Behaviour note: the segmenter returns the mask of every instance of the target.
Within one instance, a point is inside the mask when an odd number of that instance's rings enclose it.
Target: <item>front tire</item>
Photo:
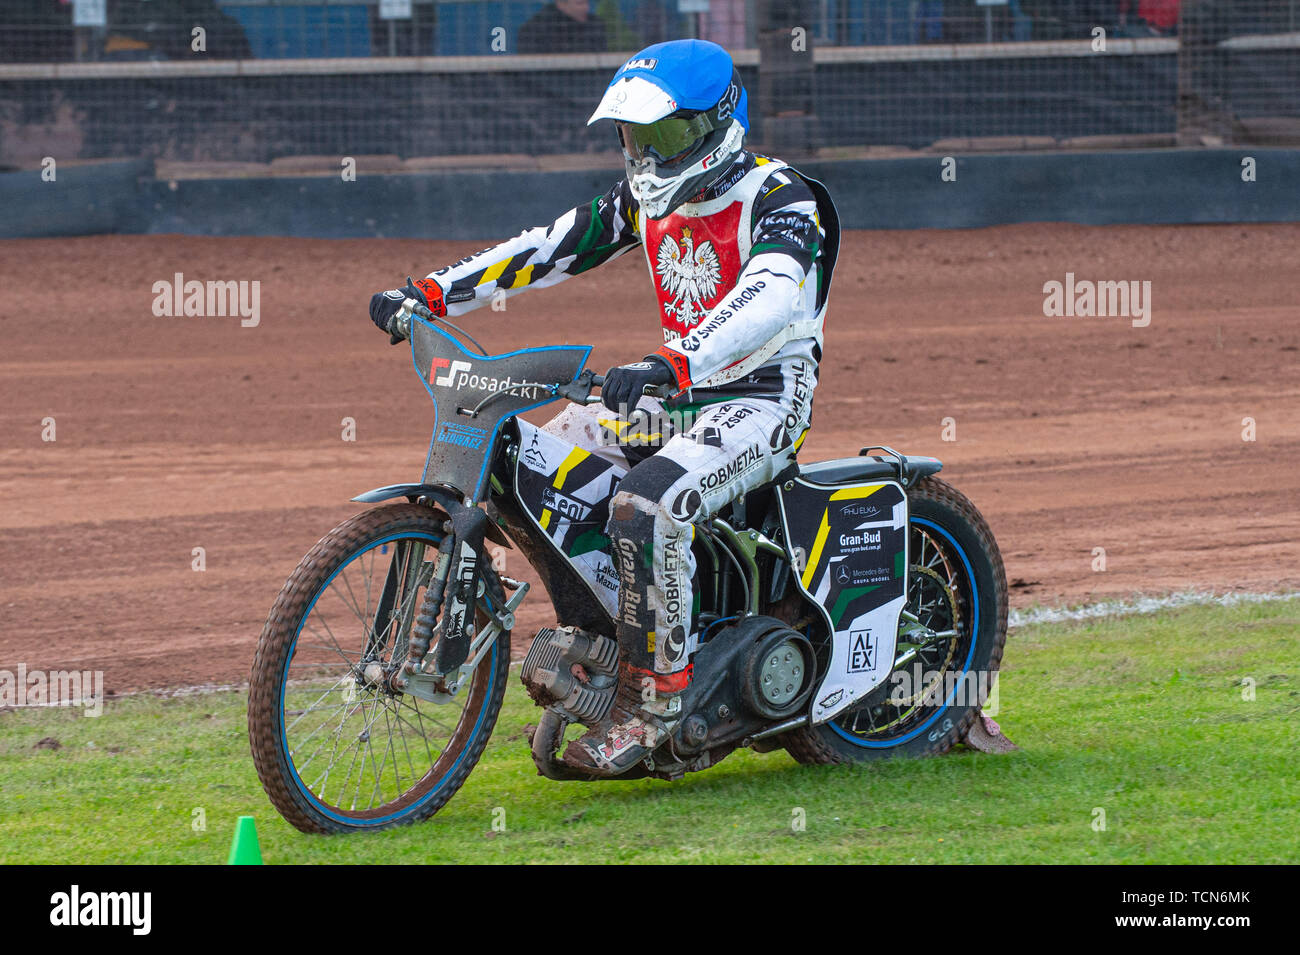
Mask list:
[[[303,832],[328,833],[378,830],[431,817],[459,789],[479,759],[495,725],[505,691],[509,662],[509,631],[502,631],[456,694],[436,703],[394,689],[390,679],[405,659],[410,630],[437,558],[445,515],[421,504],[392,504],[363,512],[335,528],[310,550],[284,586],[271,611],[259,641],[250,681],[248,720],[252,753],[260,780],[273,805],[287,821]],[[479,626],[488,621],[480,606]],[[436,637],[428,658],[436,654]]]
[[[809,764],[845,763],[898,756],[941,755],[963,738],[974,721],[999,667],[1005,643],[1008,605],[1005,572],[998,546],[983,516],[965,496],[937,477],[929,476],[917,482],[909,491],[909,581],[907,610],[916,615],[934,632],[954,631],[953,636],[927,647],[903,673],[904,681],[887,680],[861,703],[824,724],[790,732],[781,739],[786,749],[799,762]]]

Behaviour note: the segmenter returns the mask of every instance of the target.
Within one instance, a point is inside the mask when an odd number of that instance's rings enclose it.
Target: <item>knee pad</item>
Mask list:
[[[637,496],[651,502],[657,503],[661,501],[674,484],[687,473],[684,467],[659,453],[634,466],[619,484],[618,492]]]
[[[703,499],[700,491],[681,480],[690,473],[678,463],[662,455],[655,455],[634,467],[620,484],[615,499],[624,494],[643,500],[675,523],[688,524],[702,516]],[[615,509],[611,506],[611,517]]]

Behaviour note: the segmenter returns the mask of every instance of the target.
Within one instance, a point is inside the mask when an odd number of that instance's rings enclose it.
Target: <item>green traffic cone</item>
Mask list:
[[[263,865],[263,860],[261,854],[256,830],[254,816],[239,816],[227,863],[229,865]]]

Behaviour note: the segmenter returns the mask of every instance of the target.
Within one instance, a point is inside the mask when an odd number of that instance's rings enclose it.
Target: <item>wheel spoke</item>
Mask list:
[[[395,632],[414,619],[416,604],[433,566],[424,561],[426,539],[403,539],[392,543],[389,558],[381,560],[374,545],[339,570],[324,591],[329,600],[317,600],[300,630],[312,638],[298,640],[285,672],[316,672],[322,677],[313,691],[307,683],[292,692],[305,701],[285,707],[285,735],[295,767],[312,792],[325,801],[335,792],[337,807],[349,812],[366,812],[389,804],[429,774],[455,735],[463,713],[463,700],[426,709],[418,698],[391,691],[387,683],[391,670],[405,659],[395,651],[406,642],[406,634]],[[385,628],[376,633],[376,594],[390,568],[397,585]],[[361,683],[361,665],[382,665],[384,677],[377,684]],[[419,764],[410,745],[410,736],[418,737],[423,753]],[[340,626],[339,606],[353,623]],[[348,694],[341,703],[335,695],[342,689]]]
[[[405,660],[414,620],[441,560],[442,519],[433,509],[395,503],[367,511],[326,537],[309,553],[278,599],[262,638],[250,691],[249,726],[258,771],[277,808],[294,825],[305,830],[382,827],[419,817],[442,804],[464,777],[449,785],[448,769],[465,748],[476,753],[494,725],[509,656],[508,632],[454,696],[437,703],[411,695],[396,678]]]

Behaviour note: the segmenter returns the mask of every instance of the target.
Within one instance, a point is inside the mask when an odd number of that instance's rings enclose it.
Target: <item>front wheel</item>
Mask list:
[[[998,546],[982,515],[966,497],[942,480],[932,476],[919,480],[909,491],[909,569],[908,598],[899,635],[899,652],[909,654],[890,678],[857,705],[823,725],[790,732],[781,739],[789,753],[801,763],[842,763],[901,755],[917,756],[942,754],[964,737],[979,712],[999,668],[1006,637],[1008,604],[1005,573]]]
[[[436,568],[445,515],[421,504],[392,504],[363,512],[334,529],[308,552],[280,592],[261,635],[250,680],[249,735],[257,773],[272,803],[285,819],[301,831],[331,833],[381,829],[422,820],[437,811],[459,789],[483,752],[502,705],[509,665],[509,631],[497,635],[470,674],[404,693],[394,678],[406,658],[413,623]],[[484,607],[479,608],[480,630],[488,620]],[[436,659],[437,631],[427,659]]]

